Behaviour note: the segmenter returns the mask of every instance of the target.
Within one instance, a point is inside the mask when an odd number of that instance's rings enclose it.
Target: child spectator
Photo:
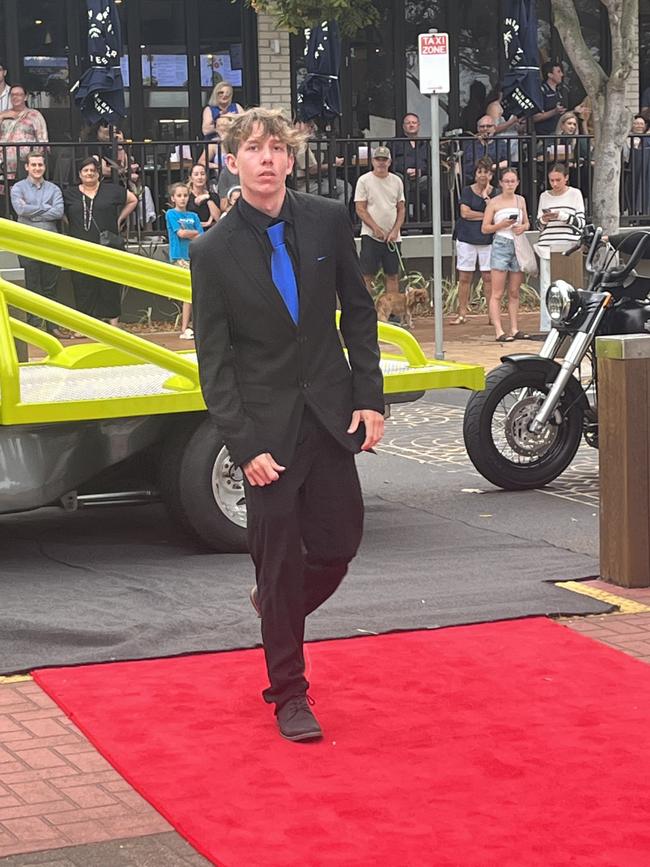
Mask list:
[[[169,198],[172,206],[166,213],[166,221],[169,243],[169,258],[172,264],[189,270],[189,248],[191,240],[204,232],[199,216],[194,212],[189,212],[187,208],[190,192],[188,185],[184,183],[175,183],[170,187]],[[190,302],[183,302],[180,339],[189,340],[194,338],[193,329],[189,326],[192,308]]]
[[[234,206],[241,195],[241,187],[237,185],[230,188],[227,193],[226,198],[226,206],[222,213],[220,218],[223,218]]]

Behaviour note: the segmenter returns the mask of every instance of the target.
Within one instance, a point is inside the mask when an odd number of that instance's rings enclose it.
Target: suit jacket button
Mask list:
[[[303,382],[302,385],[303,389],[308,389],[309,387],[309,383],[307,382]]]

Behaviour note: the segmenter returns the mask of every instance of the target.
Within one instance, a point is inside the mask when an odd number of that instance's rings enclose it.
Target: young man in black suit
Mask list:
[[[323,735],[308,703],[303,647],[305,618],[335,592],[358,548],[362,535],[363,505],[354,458],[356,451],[373,449],[383,434],[383,395],[374,307],[364,285],[355,248],[351,224],[343,203],[285,189],[302,138],[280,112],[254,108],[234,120],[224,140],[228,168],[238,175],[243,194],[233,210],[191,247],[195,333],[202,387],[207,407],[236,464],[244,470],[249,544],[256,569],[256,585],[250,597],[261,617],[263,642],[270,684],[262,696],[275,705],[280,734],[291,740],[310,740]],[[334,321],[338,298],[341,310],[340,330],[349,353],[345,358]]]

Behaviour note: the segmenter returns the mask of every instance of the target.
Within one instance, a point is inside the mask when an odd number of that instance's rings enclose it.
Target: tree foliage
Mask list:
[[[336,20],[343,36],[352,36],[366,26],[375,24],[379,17],[378,12],[371,0],[245,0],[257,12],[267,13],[275,16],[278,27],[296,33],[327,20]]]
[[[639,0],[599,0],[607,11],[611,46],[611,69],[609,73],[597,62],[584,39],[574,0],[552,0],[555,24],[568,56],[592,102],[594,129],[594,162],[592,206],[595,221],[612,231],[618,226],[620,217],[618,195],[612,195],[612,190],[618,190],[620,178],[621,152],[630,130],[631,113],[625,104],[627,83],[638,57],[637,27],[639,12]]]

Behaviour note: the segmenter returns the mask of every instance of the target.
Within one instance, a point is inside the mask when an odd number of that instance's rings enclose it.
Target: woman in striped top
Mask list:
[[[540,195],[538,206],[537,223],[540,233],[537,245],[544,247],[548,247],[555,251],[563,251],[574,245],[579,238],[585,225],[585,208],[582,194],[579,189],[568,186],[569,169],[564,163],[556,163],[550,168],[548,177],[550,188]]]

